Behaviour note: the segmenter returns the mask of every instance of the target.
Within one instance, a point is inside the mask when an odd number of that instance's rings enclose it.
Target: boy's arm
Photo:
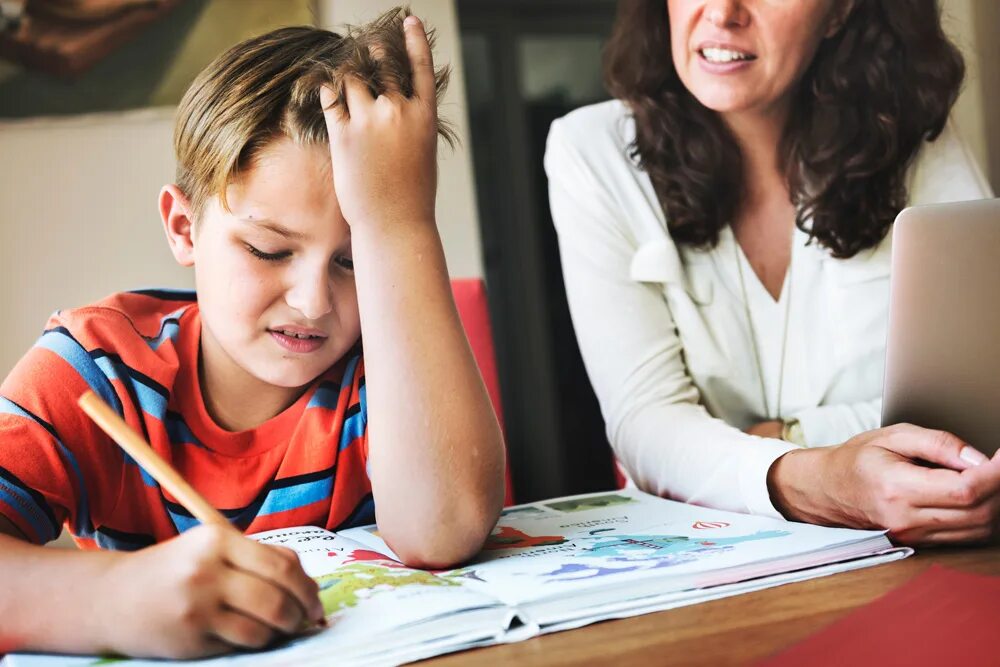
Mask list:
[[[504,449],[500,430],[454,305],[443,251],[434,216],[436,181],[436,111],[435,80],[430,50],[422,25],[411,16],[404,24],[407,48],[413,69],[414,93],[410,99],[392,91],[373,99],[364,83],[350,77],[346,83],[349,112],[332,106],[333,92],[324,87],[322,95],[330,138],[335,189],[345,218],[350,225],[365,354],[370,471],[380,532],[396,553],[413,566],[444,567],[474,556],[495,523],[503,502]]]
[[[0,515],[0,618],[4,619],[0,629],[0,654],[11,651],[35,649],[39,650],[97,652],[110,648],[101,640],[102,630],[99,609],[94,609],[93,600],[106,600],[112,597],[109,591],[96,591],[92,587],[116,555],[97,552],[73,552],[61,549],[47,549],[27,542],[12,522]]]
[[[55,327],[18,362],[0,389],[0,652],[23,650],[89,653],[114,652],[137,656],[192,657],[230,650],[235,646],[261,646],[278,633],[297,629],[303,618],[315,619],[322,614],[315,583],[303,572],[293,552],[257,544],[228,528],[198,527],[156,546],[133,553],[80,551],[40,546],[57,537],[64,523],[89,532],[109,511],[105,500],[116,495],[121,453],[76,406],[76,398],[90,385],[86,378],[100,377],[91,356],[76,339]]]
[[[280,634],[298,631],[305,619],[317,621],[323,614],[315,582],[303,573],[294,551],[258,544],[225,527],[200,526],[159,545],[133,553],[67,550],[47,548],[24,541],[15,525],[0,514],[0,653],[22,650],[93,654],[114,653],[136,656],[191,658],[226,652],[235,648],[261,648]]]

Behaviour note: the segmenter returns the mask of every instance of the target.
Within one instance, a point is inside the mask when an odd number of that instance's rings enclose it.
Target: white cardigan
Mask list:
[[[775,416],[785,312],[790,313],[780,415],[800,419],[809,446],[835,444],[879,425],[888,306],[890,235],[877,247],[847,260],[836,260],[816,244],[805,246],[806,234],[795,231],[792,266],[777,304],[755,276],[727,226],[714,250],[702,252],[675,244],[668,233],[664,216],[648,176],[627,155],[636,130],[624,104],[610,101],[577,110],[551,124],[545,159],[552,215],[557,230],[568,301],[585,365],[601,406],[609,439],[620,462],[639,487],[659,495],[723,509],[777,516],[766,487],[766,473],[775,459],[795,445],[744,434],[740,429]],[[910,204],[990,197],[989,187],[950,126],[936,142],[925,147],[909,177]],[[736,261],[741,261],[771,415],[766,415]]]

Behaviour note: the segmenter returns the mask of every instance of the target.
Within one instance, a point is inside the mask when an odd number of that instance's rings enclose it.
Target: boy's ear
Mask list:
[[[177,262],[183,266],[194,266],[194,224],[189,201],[182,191],[174,184],[164,186],[161,190],[158,202],[161,218],[170,248]]]

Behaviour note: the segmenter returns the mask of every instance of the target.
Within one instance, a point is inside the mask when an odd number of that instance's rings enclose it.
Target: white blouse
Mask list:
[[[551,125],[545,158],[552,215],[557,231],[568,302],[585,365],[601,406],[609,439],[620,462],[639,487],[659,495],[723,509],[778,516],[767,491],[766,475],[775,458],[796,446],[783,441],[746,435],[741,429],[776,416],[799,418],[808,446],[835,444],[879,425],[887,322],[891,234],[878,247],[838,261],[796,229],[791,266],[778,302],[774,301],[754,273],[727,226],[714,250],[700,251],[673,243],[649,177],[627,156],[636,128],[625,106],[617,100],[578,109]],[[908,178],[911,205],[990,197],[989,187],[950,125],[935,143],[925,146]],[[737,262],[741,262],[746,292],[741,289]],[[765,414],[762,379],[770,414]],[[784,347],[783,380],[779,375]]]

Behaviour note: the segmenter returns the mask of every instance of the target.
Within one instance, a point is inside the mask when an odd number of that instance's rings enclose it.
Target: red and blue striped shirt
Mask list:
[[[76,407],[78,397],[89,388],[98,394],[200,493],[242,530],[252,532],[309,524],[334,530],[374,522],[374,503],[367,473],[367,419],[363,365],[360,356],[347,356],[319,377],[292,406],[254,429],[238,432],[223,431],[207,413],[197,376],[201,322],[195,294],[189,291],[148,290],[114,295],[90,306],[55,313],[37,343],[19,362],[0,387],[0,513],[35,543],[44,543],[58,536],[64,523],[81,547],[134,550],[169,538],[196,524],[196,520]]]

